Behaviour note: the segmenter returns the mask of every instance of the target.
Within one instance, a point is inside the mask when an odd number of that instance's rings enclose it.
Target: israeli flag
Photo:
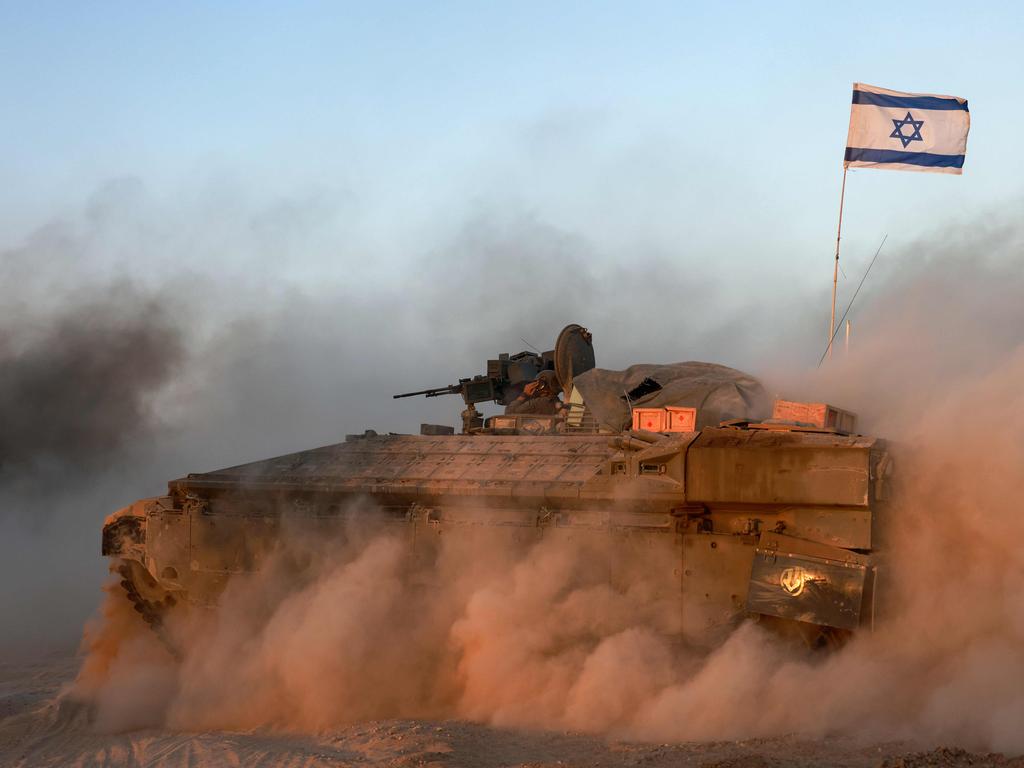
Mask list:
[[[966,145],[970,122],[967,100],[958,97],[900,92],[854,82],[849,130],[844,163],[844,167],[864,167],[961,174],[966,152]]]

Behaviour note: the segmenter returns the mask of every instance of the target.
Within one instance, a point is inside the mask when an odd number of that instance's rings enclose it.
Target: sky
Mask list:
[[[957,218],[968,220],[1020,196],[1024,156],[1015,144],[1024,106],[1017,95],[1024,56],[1024,14],[1015,3],[858,4],[855,11],[828,3],[363,3],[4,3],[0,6],[1,86],[8,105],[0,129],[0,245],[12,247],[55,217],[72,216],[106,183],[126,177],[137,181],[150,202],[168,209],[268,209],[276,216],[302,216],[303,240],[266,257],[257,268],[305,284],[360,275],[371,284],[385,284],[456,230],[473,211],[499,209],[536,217],[597,244],[595,259],[620,260],[628,249],[658,254],[701,274],[731,277],[742,294],[785,283],[828,285],[852,81],[968,98],[973,122],[963,178],[866,170],[852,172],[847,192],[845,245],[852,265],[862,265],[885,233],[893,247]]]

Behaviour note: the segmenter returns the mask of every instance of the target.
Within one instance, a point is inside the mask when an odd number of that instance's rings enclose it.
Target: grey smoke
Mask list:
[[[128,281],[120,281],[105,287],[101,295],[91,296],[86,303],[54,307],[52,316],[23,316],[10,320],[0,346],[0,483],[38,484],[51,488],[55,477],[80,476],[118,457],[125,444],[157,426],[149,400],[181,363],[184,353],[181,331],[158,297],[145,296]]]

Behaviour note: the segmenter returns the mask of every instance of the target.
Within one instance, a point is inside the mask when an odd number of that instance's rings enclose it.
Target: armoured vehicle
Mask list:
[[[488,362],[487,373],[448,386],[395,396],[460,394],[463,399],[462,428],[423,424],[419,434],[354,434],[337,444],[172,480],[165,495],[139,500],[107,518],[101,548],[119,574],[127,597],[145,620],[159,630],[167,612],[182,604],[213,604],[231,577],[259,570],[285,528],[304,522],[313,527],[372,507],[373,519],[406,535],[411,557],[429,557],[441,538],[487,535],[521,543],[553,537],[586,537],[607,543],[609,580],[626,589],[639,562],[668,615],[664,625],[683,642],[706,647],[717,643],[739,622],[750,617],[798,634],[813,645],[831,644],[874,624],[878,521],[883,517],[891,464],[884,441],[854,433],[853,416],[824,405],[783,403],[782,418],[767,418],[770,404],[757,380],[729,368],[703,363],[635,367],[619,372],[596,369],[591,333],[576,324],[563,329],[552,352],[503,355]],[[531,387],[554,403],[550,413],[516,412],[514,405],[529,396]],[[475,406],[486,401],[508,406],[507,412],[485,417]],[[553,372],[561,398],[536,386]]]

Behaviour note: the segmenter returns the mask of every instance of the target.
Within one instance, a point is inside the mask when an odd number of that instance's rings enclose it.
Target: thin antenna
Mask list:
[[[837,232],[834,269],[830,320],[829,331],[829,340],[826,354],[831,358],[832,344],[836,330],[835,320],[838,276],[839,268],[840,246],[841,232],[845,194],[845,186],[848,168],[848,164],[844,162]]]
[[[818,362],[818,369],[828,353],[831,349],[834,338],[840,327],[842,327],[847,315],[873,266],[887,239],[887,233],[883,238],[865,272],[839,323],[834,329],[828,345]]]
[[[542,354],[540,350],[535,346],[533,345],[524,338],[520,337],[520,340],[529,347],[539,354]]]

